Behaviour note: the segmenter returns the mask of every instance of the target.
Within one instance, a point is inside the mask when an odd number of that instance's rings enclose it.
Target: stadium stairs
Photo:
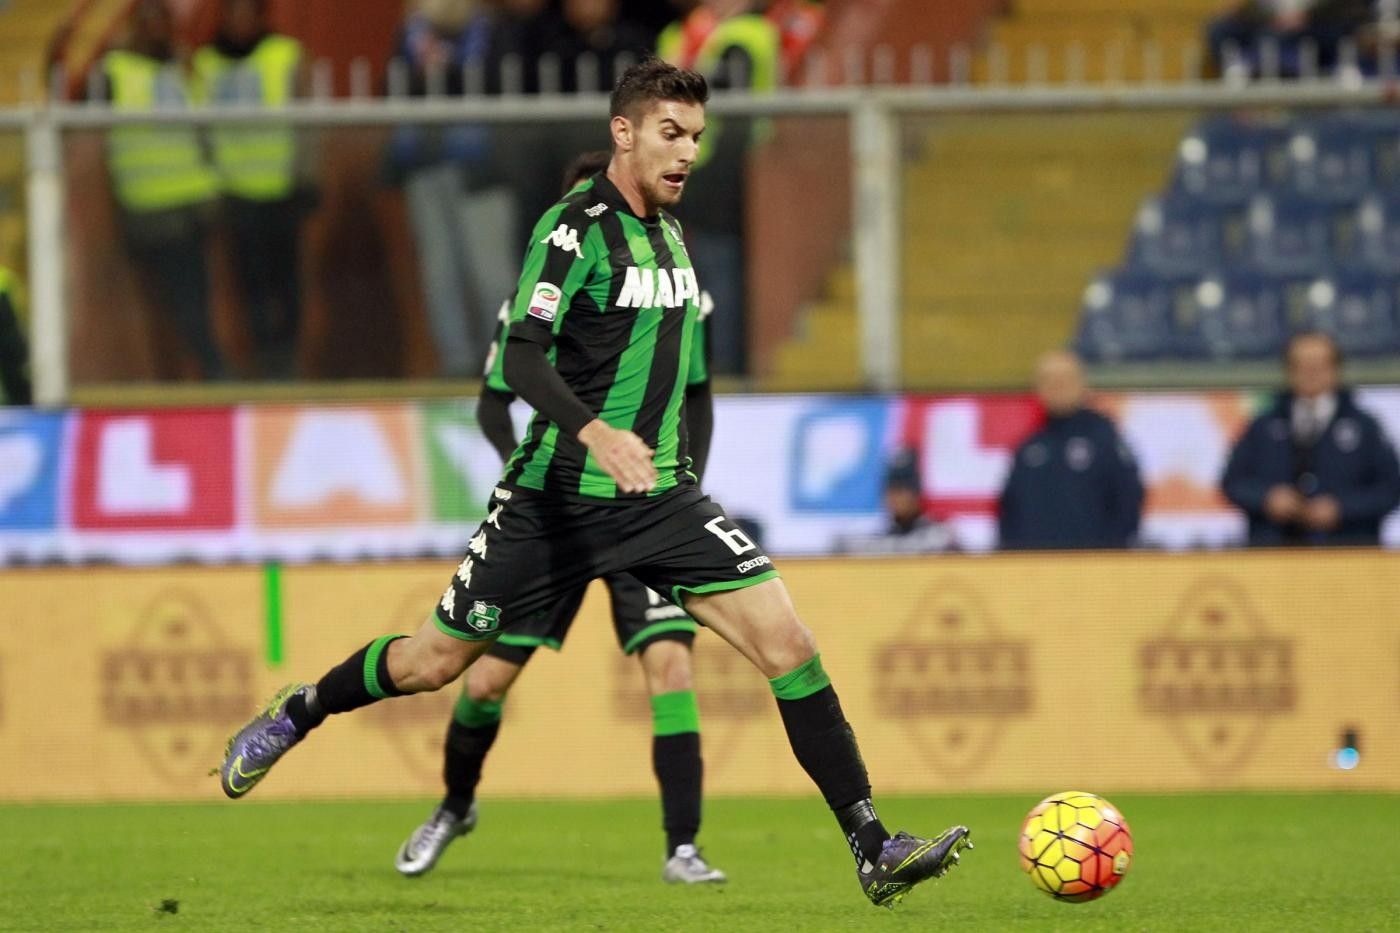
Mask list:
[[[905,385],[923,390],[949,386],[996,388],[1023,384],[1034,357],[1046,347],[1063,345],[1073,333],[1083,287],[1096,270],[1116,260],[1143,194],[1161,187],[1170,171],[1174,149],[1190,123],[1189,116],[1113,114],[1089,117],[961,116],[907,123],[904,201],[915,206],[904,218],[902,367]],[[1198,53],[1203,23],[1217,8],[1216,0],[1020,0],[1011,13],[990,23],[986,44],[973,61],[973,80],[982,84],[999,77],[1018,84],[1031,76],[1034,47],[1046,50],[1044,76],[1052,85],[1071,76],[1068,58],[1080,58],[1083,81],[1138,80],[1154,70],[1165,80],[1180,80]],[[806,305],[793,338],[778,349],[764,389],[859,389],[854,271],[847,261],[830,274],[823,297]],[[986,50],[1000,46],[1002,65]]]

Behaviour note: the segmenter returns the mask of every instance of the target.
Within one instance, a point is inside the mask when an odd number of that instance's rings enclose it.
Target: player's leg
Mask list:
[[[374,640],[333,668],[314,684],[295,683],[283,688],[261,711],[230,740],[219,772],[224,793],[235,800],[249,792],[281,757],[332,714],[349,712],[390,697],[439,689],[455,678],[490,647],[490,641],[469,641],[440,632],[436,617],[428,619],[414,636],[386,635]]]
[[[662,879],[672,883],[724,883],[728,877],[704,859],[695,843],[701,824],[703,784],[703,766],[698,705],[693,685],[691,646],[689,642],[662,637],[648,643],[640,652],[640,660],[649,692],[653,719],[652,763],[660,790],[667,849]]]
[[[505,697],[538,646],[560,649],[586,591],[586,584],[567,594],[548,610],[523,620],[495,642],[483,657],[469,669],[446,734],[444,753],[444,780],[447,794],[424,823],[413,832],[397,853],[395,866],[404,875],[417,876],[431,870],[449,843],[475,828],[477,820],[475,793],[486,758],[498,737]]]
[[[691,647],[698,627],[688,615],[628,574],[611,574],[604,578],[610,592],[616,636],[624,652],[638,656],[650,699],[653,725],[652,762],[660,793],[666,846],[662,880],[679,883],[715,883],[727,880],[723,872],[707,864],[695,844],[701,822],[703,771],[698,706],[693,684]]]
[[[468,670],[446,734],[444,753],[445,796],[429,816],[400,847],[395,859],[395,869],[407,876],[419,876],[431,870],[452,841],[474,829],[477,821],[475,793],[485,759],[498,736],[502,709],[507,693],[521,672],[534,649],[497,645]]]
[[[798,616],[787,591],[768,558],[752,540],[728,520],[718,505],[697,492],[677,494],[675,501],[638,517],[644,523],[629,540],[628,566],[644,583],[667,588],[693,617],[734,646],[768,677],[795,757],[815,783],[834,812],[855,857],[862,888],[873,903],[893,905],[914,883],[943,874],[967,845],[967,829],[957,825],[934,839],[922,839],[902,833],[890,838],[875,812],[868,775],[852,729],[822,665],[814,637]]]
[[[225,795],[237,799],[250,791],[285,753],[332,714],[347,713],[390,697],[439,689],[454,680],[498,639],[598,575],[591,561],[599,549],[584,536],[558,531],[560,505],[541,501],[510,501],[509,491],[499,489],[489,504],[489,514],[479,527],[438,606],[414,636],[386,635],[374,640],[325,674],[316,684],[290,684],[230,740],[220,772]]]
[[[960,851],[971,846],[967,827],[955,826],[934,838],[923,838],[900,832],[892,838],[879,819],[872,802],[869,778],[852,728],[822,664],[813,635],[799,619],[781,579],[771,579],[750,587],[693,595],[684,603],[689,612],[735,647],[768,677],[795,757],[824,795],[851,847],[863,891],[876,905],[893,906],[915,883],[944,874],[958,860]]]

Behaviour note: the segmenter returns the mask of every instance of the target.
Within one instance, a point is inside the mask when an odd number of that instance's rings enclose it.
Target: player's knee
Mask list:
[[[436,691],[454,682],[461,674],[466,666],[466,658],[459,652],[447,650],[429,650],[416,652],[413,661],[413,678],[423,691]]]
[[[694,689],[690,646],[674,641],[660,641],[649,645],[642,653],[641,660],[651,693],[654,695]]]
[[[771,678],[783,675],[807,662],[817,653],[816,639],[810,629],[794,616],[782,624],[771,628],[758,647],[759,656],[764,675]]]
[[[482,665],[472,667],[467,675],[466,694],[475,703],[498,703],[504,701],[511,684],[511,680],[493,675],[489,667]]]

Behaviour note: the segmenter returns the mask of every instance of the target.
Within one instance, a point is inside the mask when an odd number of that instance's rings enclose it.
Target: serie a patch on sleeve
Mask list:
[[[527,313],[545,322],[553,322],[557,314],[561,296],[561,289],[552,283],[540,282],[534,288],[532,292]]]

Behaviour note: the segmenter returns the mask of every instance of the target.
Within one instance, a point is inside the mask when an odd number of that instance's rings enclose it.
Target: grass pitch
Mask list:
[[[590,802],[485,800],[479,830],[454,844],[433,874],[404,880],[391,867],[396,848],[429,809],[430,803],[218,803],[190,805],[0,807],[0,930],[13,931],[421,931],[442,930],[772,931],[881,930],[1389,930],[1400,929],[1400,796],[1370,794],[1159,796],[1109,795],[1133,827],[1137,852],[1133,868],[1118,889],[1097,903],[1059,904],[1033,889],[1017,868],[1016,842],[1020,821],[1035,797],[889,798],[880,807],[887,826],[931,834],[956,821],[972,826],[977,847],[946,879],[921,886],[891,913],[868,905],[858,890],[848,852],[819,800],[715,799],[706,803],[705,853],[732,878],[724,888],[679,889],[660,884],[659,806],[652,800]]]

